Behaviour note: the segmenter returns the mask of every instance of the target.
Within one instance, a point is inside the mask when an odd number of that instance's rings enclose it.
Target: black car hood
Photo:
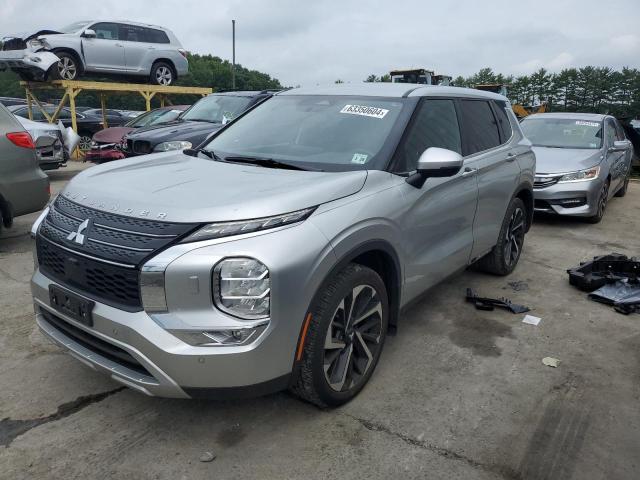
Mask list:
[[[127,135],[127,139],[148,141],[153,145],[163,142],[170,141],[188,141],[193,142],[194,146],[203,141],[212,133],[220,129],[222,125],[208,122],[190,121],[181,121],[177,122],[173,122],[137,129]]]

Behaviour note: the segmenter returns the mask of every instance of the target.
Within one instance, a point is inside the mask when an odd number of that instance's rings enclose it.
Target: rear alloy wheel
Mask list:
[[[173,70],[169,64],[162,62],[158,62],[152,67],[151,76],[151,83],[159,85],[167,86],[172,84],[174,80],[174,75]]]
[[[477,266],[480,270],[497,275],[508,275],[514,270],[522,253],[527,225],[527,211],[523,201],[519,198],[514,198],[511,202],[504,218],[497,243],[491,251],[477,262]]]
[[[385,285],[375,271],[357,264],[350,264],[332,279],[320,295],[320,299],[309,313],[310,317],[307,334],[305,339],[301,364],[292,387],[293,392],[300,397],[322,407],[340,405],[352,399],[365,385],[375,369],[383,347],[388,323],[388,303]]]
[[[597,210],[595,215],[587,218],[587,220],[591,223],[595,224],[599,223],[602,219],[604,215],[606,208],[608,200],[609,188],[609,179],[603,185],[599,197],[598,196]]]

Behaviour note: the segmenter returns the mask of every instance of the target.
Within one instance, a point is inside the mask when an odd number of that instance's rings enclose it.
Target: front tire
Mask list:
[[[620,198],[625,196],[627,192],[628,186],[630,179],[630,169],[629,171],[625,177],[625,179],[622,187],[618,189],[618,190],[615,195],[616,197],[620,197]]]
[[[599,196],[598,201],[596,214],[590,217],[586,217],[589,223],[596,224],[600,222],[604,216],[608,200],[609,189],[610,185],[610,181],[608,180],[604,183]]]
[[[349,264],[326,284],[308,314],[309,318],[300,364],[291,387],[292,392],[299,397],[321,407],[334,407],[348,402],[360,392],[372,375],[381,354],[388,326],[388,299],[386,287],[379,275],[370,268],[357,264]]]
[[[50,79],[74,80],[78,79],[80,72],[80,65],[78,60],[73,54],[66,52],[53,52],[60,58],[59,62],[51,67],[50,75]]]
[[[510,274],[515,268],[519,260],[523,247],[528,215],[523,201],[519,198],[513,198],[504,217],[497,243],[489,253],[478,261],[477,265],[480,270],[496,275],[504,276]]]

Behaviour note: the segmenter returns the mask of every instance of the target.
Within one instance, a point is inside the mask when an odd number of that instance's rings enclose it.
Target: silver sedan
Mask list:
[[[613,117],[607,115],[574,113],[546,113],[532,115],[524,119],[521,124],[522,130],[532,143],[537,162],[534,190],[536,211],[564,215],[584,217],[590,222],[597,223],[603,218],[607,203],[613,196],[621,197],[625,195],[629,179],[632,149],[619,122]]]

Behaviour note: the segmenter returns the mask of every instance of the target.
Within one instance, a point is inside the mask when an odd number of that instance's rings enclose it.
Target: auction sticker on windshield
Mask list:
[[[576,121],[575,123],[576,125],[587,126],[598,127],[601,125],[597,122],[581,121]]]
[[[389,110],[375,107],[367,106],[356,105],[346,104],[339,113],[341,113],[365,116],[375,118],[381,119],[385,117]]]

